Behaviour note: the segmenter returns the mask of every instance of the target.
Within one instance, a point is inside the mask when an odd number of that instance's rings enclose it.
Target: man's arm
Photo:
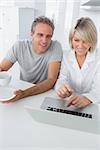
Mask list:
[[[5,60],[1,62],[0,65],[0,71],[6,71],[10,69],[12,67],[13,63],[9,60]]]
[[[36,84],[36,85],[25,90],[19,90],[15,92],[16,96],[10,100],[2,102],[4,103],[8,103],[13,102],[26,97],[42,93],[47,91],[53,88],[54,85],[57,79],[59,72],[60,68],[60,64],[62,63],[59,62],[54,62],[50,64],[49,63],[48,72],[48,76],[47,80],[45,80],[41,82]]]

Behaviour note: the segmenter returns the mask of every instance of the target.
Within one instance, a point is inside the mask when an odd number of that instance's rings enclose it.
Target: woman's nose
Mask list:
[[[83,42],[81,40],[79,43],[79,47],[82,48],[83,48]]]

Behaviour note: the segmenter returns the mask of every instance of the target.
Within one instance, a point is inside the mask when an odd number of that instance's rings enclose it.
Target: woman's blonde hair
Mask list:
[[[91,45],[90,49],[88,50],[91,52],[95,50],[97,42],[97,31],[96,27],[94,23],[90,18],[86,17],[81,17],[83,18],[78,19],[74,27],[72,27],[72,28],[69,35],[69,43],[71,47],[72,48],[73,48],[72,41],[73,36],[76,31],[79,33],[83,40],[90,43]]]

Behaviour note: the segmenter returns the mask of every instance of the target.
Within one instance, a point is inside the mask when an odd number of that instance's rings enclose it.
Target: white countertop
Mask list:
[[[35,96],[28,97],[11,104],[0,104],[0,150],[32,150],[41,150],[49,149],[56,150],[63,150],[67,148],[67,150],[76,150],[80,149],[85,150],[89,149],[94,150],[99,150],[97,149],[100,148],[99,140],[100,142],[100,135],[78,131],[70,129],[55,126],[51,125],[44,124],[37,122],[34,121],[24,108],[24,106],[33,106],[37,108],[39,108],[42,102],[46,96],[55,96],[55,92],[52,90],[49,91]],[[32,86],[32,84],[26,82],[20,81],[16,81],[12,80],[10,86],[14,88],[26,88]]]

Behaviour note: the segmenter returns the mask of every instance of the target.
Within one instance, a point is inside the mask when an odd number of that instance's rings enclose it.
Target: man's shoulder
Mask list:
[[[61,43],[60,42],[56,40],[52,40],[51,45],[49,46],[57,48],[55,47],[61,47],[62,49]]]
[[[47,58],[49,56],[48,62],[50,63],[56,61],[61,61],[62,60],[63,52],[61,44],[57,41],[52,41],[50,46],[47,52],[47,56],[48,54]]]
[[[27,40],[17,40],[14,44],[12,48],[13,50],[19,53],[20,52],[18,51],[23,52],[25,53],[25,49],[28,50],[31,48],[31,41]]]
[[[26,39],[24,40],[17,40],[14,45],[23,46],[30,45],[31,43],[31,41]]]
[[[57,54],[57,52],[59,56],[59,52],[61,54],[63,52],[62,47],[60,43],[60,41],[59,43],[56,39],[54,42],[54,39],[51,43],[50,47],[49,48],[49,52],[53,53],[54,55],[54,53]]]
[[[28,52],[31,47],[31,41],[27,40],[17,40],[13,45],[10,50],[11,51],[15,54],[18,55],[27,53],[27,50]]]

